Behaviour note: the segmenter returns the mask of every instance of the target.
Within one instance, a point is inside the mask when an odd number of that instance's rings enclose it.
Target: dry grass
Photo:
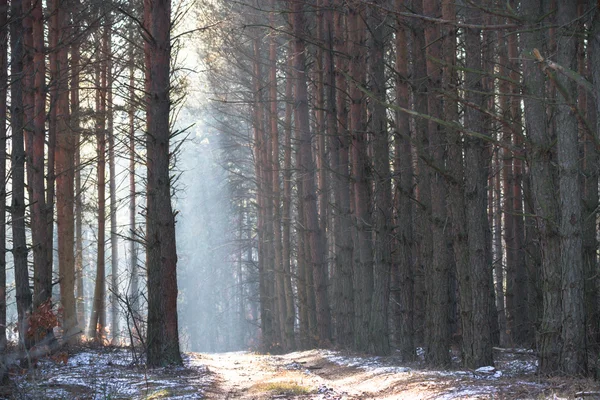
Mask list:
[[[303,395],[312,393],[312,390],[308,387],[300,385],[294,382],[267,382],[265,383],[261,383],[254,385],[251,389],[252,392],[256,392],[260,393],[269,392],[280,395]]]

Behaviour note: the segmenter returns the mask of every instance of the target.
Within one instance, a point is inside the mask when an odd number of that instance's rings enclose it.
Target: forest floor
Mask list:
[[[53,357],[38,360],[35,365],[27,369],[11,368],[11,384],[0,388],[0,399],[243,399],[319,399],[323,400],[362,399],[588,399],[600,398],[600,388],[597,383],[588,379],[541,378],[536,373],[535,355],[527,351],[504,351],[496,353],[496,366],[472,371],[463,369],[435,370],[425,368],[422,360],[414,363],[401,363],[398,357],[374,357],[324,350],[310,350],[281,355],[265,355],[249,352],[241,352],[214,354],[185,353],[185,367],[146,370],[138,365],[134,355],[127,348],[74,348],[68,352],[55,353]]]

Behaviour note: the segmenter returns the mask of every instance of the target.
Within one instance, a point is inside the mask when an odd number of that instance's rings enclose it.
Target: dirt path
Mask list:
[[[550,381],[542,382],[534,374],[517,371],[520,360],[507,360],[498,370],[486,371],[441,371],[427,370],[418,365],[400,366],[397,360],[346,356],[320,350],[311,350],[278,356],[262,355],[246,352],[197,355],[197,362],[207,366],[212,379],[212,384],[205,393],[208,399],[320,399],[341,400],[362,399],[504,399],[527,398],[570,398],[589,383],[576,381],[559,383]],[[521,365],[528,366],[530,361]]]

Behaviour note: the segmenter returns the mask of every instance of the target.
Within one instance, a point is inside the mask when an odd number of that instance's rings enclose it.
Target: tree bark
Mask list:
[[[561,333],[562,349],[560,356],[561,371],[569,375],[587,375],[587,349],[585,335],[584,271],[582,248],[582,216],[581,203],[582,195],[579,162],[578,122],[571,104],[576,98],[576,82],[559,73],[556,77],[557,84],[563,87],[557,108],[556,124],[558,155],[560,206],[560,223],[559,227],[562,279],[562,329]],[[563,29],[557,40],[557,62],[573,71],[577,69],[576,62],[576,39],[567,29],[577,18],[577,2],[558,2],[558,23]]]
[[[523,84],[526,126],[531,142],[530,158],[528,162],[530,169],[532,190],[539,234],[540,252],[542,256],[542,292],[543,298],[541,327],[539,332],[540,372],[548,374],[557,372],[560,366],[559,361],[561,345],[561,319],[558,310],[562,310],[561,297],[561,273],[560,238],[558,229],[559,219],[559,208],[556,196],[556,174],[552,144],[551,128],[546,118],[546,95],[544,78],[541,70],[529,59],[525,59],[523,67]],[[541,30],[530,30],[522,35],[524,55],[531,54],[534,48],[542,49],[545,41]],[[522,4],[523,14],[536,25],[541,24],[542,5],[539,0],[524,0]]]
[[[31,311],[32,303],[32,294],[30,289],[28,265],[27,266],[28,250],[26,241],[25,218],[25,172],[24,127],[24,115],[23,87],[25,83],[23,57],[24,59],[23,36],[24,32],[22,2],[18,0],[11,2],[10,42],[11,46],[11,110],[12,152],[11,158],[12,170],[12,196],[11,209],[13,245],[13,255],[15,274],[16,298],[18,317],[19,344],[28,349],[32,344],[26,334],[28,325],[28,315]]]
[[[450,361],[449,350],[449,301],[448,292],[449,272],[448,268],[449,260],[449,253],[447,247],[445,228],[447,215],[446,210],[446,201],[447,189],[445,179],[438,171],[433,170],[430,165],[431,215],[431,229],[433,252],[432,262],[426,270],[428,274],[427,315],[426,360],[430,365],[441,366],[449,365]],[[429,116],[436,118],[442,117],[441,102],[435,91],[441,90],[441,66],[432,59],[439,60],[441,55],[441,43],[438,39],[440,31],[439,26],[428,22],[425,26],[426,54],[426,69],[428,77],[428,83],[433,92],[427,98]],[[427,149],[433,163],[439,168],[444,168],[445,147],[442,136],[443,132],[441,126],[430,118],[427,125],[429,145]],[[439,11],[440,5],[439,0],[423,0],[423,15],[432,16]]]
[[[395,115],[396,121],[396,133],[394,139],[395,210],[394,221],[396,239],[394,244],[397,248],[394,265],[397,284],[394,288],[393,295],[397,309],[398,317],[396,323],[396,338],[403,361],[413,361],[416,356],[414,324],[414,256],[413,209],[411,200],[414,196],[413,189],[413,168],[410,123],[408,115],[398,110]],[[398,18],[396,22],[396,96],[398,106],[409,109],[409,100],[408,68],[409,62],[408,55],[407,30],[402,19]],[[397,9],[404,7],[405,0],[396,0]]]
[[[331,337],[331,322],[327,291],[327,265],[324,259],[324,248],[323,235],[319,228],[316,196],[315,177],[315,170],[312,155],[306,75],[304,34],[305,18],[303,8],[304,0],[293,0],[291,4],[294,38],[294,69],[296,73],[295,98],[296,102],[297,123],[296,128],[299,134],[300,158],[301,163],[300,169],[303,173],[303,201],[305,205],[306,225],[309,246],[312,271],[315,288],[315,302],[317,322],[318,343],[323,346],[327,346]]]
[[[385,102],[386,100],[386,87],[384,65],[385,41],[385,17],[377,7],[382,1],[376,0],[374,6],[370,8],[370,14],[368,18],[371,34],[369,46],[370,87],[373,94],[371,116],[371,129],[369,129],[373,139],[373,152],[374,186],[373,192],[375,213],[374,218],[374,246],[373,285],[369,326],[370,340],[370,346],[369,350],[376,354],[383,355],[389,354],[391,350],[389,339],[388,318],[390,289],[392,225],[393,221],[391,187],[390,156]]]
[[[70,117],[69,112],[68,83],[67,47],[63,46],[58,50],[56,76],[58,88],[56,111],[57,124],[56,129],[57,142],[55,158],[55,167],[57,191],[57,221],[60,293],[61,304],[63,309],[63,338],[68,342],[76,341],[79,330],[77,316],[75,294],[75,273],[74,242],[75,238],[74,223],[74,172],[75,136],[69,128]],[[65,8],[65,4],[55,0],[54,7],[57,14],[55,31],[66,37],[67,21],[67,12]]]
[[[145,38],[150,45],[145,48],[150,51],[148,68],[150,77],[150,85],[148,110],[152,121],[146,136],[147,156],[147,207],[146,260],[148,275],[148,289],[147,362],[149,366],[181,365],[182,361],[179,346],[177,310],[177,255],[175,237],[175,220],[171,203],[171,181],[169,172],[170,158],[169,144],[170,134],[169,120],[170,114],[170,58],[171,0],[144,0],[145,15],[150,17],[146,24],[149,37]]]

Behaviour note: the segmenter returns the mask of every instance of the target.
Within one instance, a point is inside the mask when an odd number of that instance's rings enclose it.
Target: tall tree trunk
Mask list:
[[[595,96],[578,86],[578,109],[587,111],[587,119],[592,127],[593,132],[589,134],[584,134],[582,147],[584,156],[582,162],[583,179],[582,230],[585,302],[586,312],[586,319],[590,333],[590,343],[594,343],[600,334],[598,327],[600,322],[598,304],[598,292],[596,284],[596,274],[598,242],[596,234],[597,208],[599,204],[598,179],[599,175],[598,168],[598,152],[595,146],[594,140],[596,133],[597,116]],[[579,37],[578,42],[578,68],[580,75],[584,76],[593,83],[593,53],[596,49],[592,43],[585,48],[584,43],[584,37]],[[579,0],[578,15],[583,16],[586,12],[586,1]],[[585,30],[584,20],[580,20],[579,30]],[[579,132],[586,132],[586,128],[580,122],[579,127]]]
[[[169,170],[170,160],[169,142],[170,134],[169,120],[170,114],[170,58],[171,0],[144,0],[145,15],[150,17],[147,26],[150,55],[148,67],[150,74],[150,101],[148,108],[152,122],[146,138],[147,154],[147,213],[146,260],[148,275],[148,311],[147,342],[148,350],[147,361],[150,366],[163,366],[169,364],[182,365],[182,360],[179,348],[177,306],[177,255],[175,237],[175,220],[171,203],[171,182]]]
[[[469,267],[472,271],[470,281],[471,287],[473,318],[471,323],[472,343],[463,342],[464,365],[471,369],[493,364],[491,332],[491,277],[492,267],[489,263],[488,250],[489,227],[487,216],[487,185],[489,170],[489,152],[484,141],[480,139],[466,136],[465,141],[465,167],[469,172],[465,178],[465,194],[467,230],[469,254]],[[466,83],[466,100],[472,104],[485,104],[482,87],[482,78],[479,71],[483,70],[481,48],[481,30],[466,28],[466,61],[467,71],[465,75]],[[467,107],[465,111],[465,128],[477,132],[484,132],[484,124],[482,112],[472,107]],[[471,18],[475,21],[481,20],[479,9],[473,7],[470,11]]]
[[[294,343],[293,328],[291,331],[286,327],[288,308],[286,302],[288,299],[285,292],[285,278],[282,255],[282,236],[281,225],[282,221],[281,210],[280,178],[279,145],[278,112],[277,85],[277,48],[276,35],[271,34],[269,44],[269,120],[271,139],[271,158],[272,162],[270,167],[272,176],[272,206],[273,212],[272,216],[273,244],[274,257],[276,297],[278,304],[278,309],[279,327],[281,331],[282,343],[284,350],[288,351],[294,348]],[[271,5],[274,11],[270,13],[270,22],[273,27],[275,23],[275,17],[274,12],[276,5],[275,1],[271,0]]]
[[[374,6],[370,8],[369,23],[371,35],[369,62],[371,80],[370,87],[373,93],[371,116],[371,133],[373,141],[374,187],[373,193],[375,210],[374,221],[375,232],[374,239],[373,286],[372,293],[370,319],[370,350],[376,354],[385,355],[391,351],[388,328],[388,316],[390,288],[392,224],[392,207],[389,147],[385,101],[386,101],[386,89],[384,65],[385,39],[385,18],[377,7],[383,2],[376,0]]]
[[[35,0],[32,11],[33,42],[34,54],[33,58],[34,68],[34,85],[35,91],[34,100],[32,146],[30,150],[30,155],[28,168],[31,169],[31,209],[32,245],[34,257],[34,308],[38,307],[51,299],[52,291],[52,285],[51,278],[52,272],[48,257],[48,232],[49,234],[46,204],[45,177],[45,129],[46,111],[45,78],[44,29],[42,6],[41,2]],[[57,68],[51,62],[51,68]],[[54,71],[51,75],[57,76]]]
[[[136,151],[135,122],[135,117],[137,98],[135,91],[135,56],[133,40],[133,29],[130,36],[129,62],[128,125],[129,153],[129,229],[131,237],[129,244],[130,283],[129,296],[131,318],[135,320],[140,318],[139,299],[139,285],[138,256],[136,215],[137,209],[136,198],[137,194],[136,187],[136,159],[137,155]]]
[[[265,209],[268,198],[265,192],[265,166],[263,155],[265,151],[265,126],[263,109],[262,86],[262,70],[260,62],[260,49],[259,38],[254,38],[254,58],[253,62],[254,70],[253,78],[254,98],[253,110],[254,138],[254,154],[255,172],[257,184],[257,223],[259,284],[261,315],[261,326],[263,347],[265,351],[271,351],[276,343],[273,320],[275,316],[272,304],[274,300],[270,293],[270,276],[268,268],[269,261],[266,255],[266,232]]]
[[[63,339],[70,342],[74,341],[79,330],[77,318],[75,295],[74,220],[74,172],[75,136],[69,129],[68,73],[67,54],[67,47],[62,45],[57,57],[58,64],[56,74],[58,95],[56,107],[57,124],[56,128],[57,142],[55,160],[57,207],[57,223],[60,293],[61,304],[63,308]],[[63,33],[67,28],[67,14],[64,3],[55,0],[54,3],[57,14],[55,31]]]
[[[291,264],[291,239],[290,235],[292,216],[291,212],[292,188],[292,146],[291,142],[292,132],[292,116],[293,112],[292,105],[293,88],[292,63],[292,57],[288,57],[288,68],[286,74],[286,78],[285,101],[286,101],[284,125],[284,147],[283,184],[282,213],[282,252],[285,294],[287,311],[285,325],[286,334],[291,340],[292,345],[296,346],[294,327],[296,316],[295,314],[294,295],[292,284]]]
[[[541,327],[539,333],[540,369],[541,373],[556,373],[559,369],[559,361],[561,345],[561,319],[558,310],[562,310],[561,299],[561,272],[560,239],[558,230],[559,214],[558,202],[556,196],[556,170],[553,165],[552,138],[546,115],[546,105],[544,100],[546,95],[544,78],[542,72],[536,64],[528,60],[523,65],[524,102],[526,125],[532,147],[529,160],[532,190],[539,234],[540,252],[542,256],[542,281],[543,305]],[[539,30],[530,30],[522,34],[524,54],[531,54],[533,49],[543,49],[544,41],[543,32]],[[522,4],[523,14],[537,25],[541,24],[542,6],[539,0],[523,0]]]
[[[106,201],[105,191],[106,181],[105,175],[106,153],[106,60],[102,60],[97,68],[97,81],[96,110],[97,114],[96,123],[97,158],[97,191],[98,195],[97,236],[97,243],[96,276],[93,301],[88,335],[96,341],[101,343],[105,340],[106,318],[106,303],[105,294],[106,290],[105,275],[105,233],[106,215],[105,216]],[[106,48],[108,32],[105,27],[102,37],[102,42],[103,50],[100,54],[106,54]]]
[[[6,125],[8,112],[7,104],[8,70],[7,72],[8,30],[6,28],[8,20],[8,1],[2,0],[0,3],[0,24],[3,28],[0,34],[0,143],[0,178],[4,180],[0,184],[0,352],[4,352],[7,343],[6,328],[6,256],[6,173],[6,161],[7,153],[6,148],[7,140],[7,129]]]
[[[17,0],[11,2],[10,42],[11,46],[11,110],[12,152],[11,156],[12,172],[12,195],[11,210],[13,245],[12,253],[15,273],[16,301],[18,316],[18,329],[20,345],[29,348],[31,344],[29,339],[26,335],[28,324],[27,319],[32,307],[32,295],[29,282],[29,274],[27,262],[28,256],[28,249],[26,241],[25,218],[25,172],[24,127],[24,114],[23,88],[25,81],[22,77],[24,72],[23,63],[24,51],[22,38],[24,33],[22,5],[21,1]]]
[[[348,26],[350,49],[349,74],[355,83],[351,84],[349,92],[351,101],[350,116],[350,123],[352,139],[352,169],[356,235],[356,242],[354,256],[354,260],[355,332],[355,349],[361,351],[369,351],[369,325],[373,286],[373,265],[372,250],[370,201],[371,193],[368,172],[370,168],[366,139],[366,97],[361,89],[365,87],[366,75],[366,56],[365,52],[366,28],[365,22],[366,16],[366,9],[364,3],[357,1],[349,2]]]
[[[428,271],[429,283],[427,298],[427,311],[426,360],[430,365],[443,366],[450,364],[449,347],[449,331],[448,327],[449,313],[448,283],[449,277],[449,253],[447,247],[445,230],[446,220],[446,197],[447,189],[445,179],[439,171],[430,170],[431,178],[431,230],[433,250],[433,260]],[[436,24],[428,23],[425,27],[426,53],[427,59],[426,64],[428,79],[428,83],[433,91],[441,89],[441,79],[440,66],[434,59],[439,60],[441,55],[441,44],[439,40],[439,28]],[[444,168],[445,147],[443,142],[442,129],[436,121],[429,119],[428,124],[429,146],[428,150],[433,162],[439,168]],[[438,118],[442,117],[441,103],[439,97],[434,94],[427,97],[428,109],[428,114],[432,117]],[[423,11],[425,15],[432,16],[439,10],[440,4],[438,0],[423,0]]]
[[[83,212],[81,174],[81,151],[80,102],[79,90],[80,80],[80,44],[79,40],[74,40],[71,46],[71,108],[70,123],[74,134],[73,143],[75,152],[74,157],[74,172],[75,190],[74,194],[75,218],[75,275],[77,320],[81,331],[85,330],[85,308],[83,274],[83,231],[82,227],[83,219]],[[79,18],[80,6],[79,0],[74,2],[71,12],[71,17],[73,21]],[[73,24],[73,35],[78,38],[79,32],[77,24]]]
[[[349,349],[353,345],[355,320],[354,316],[353,267],[353,255],[352,226],[350,204],[349,147],[348,133],[347,82],[344,74],[347,70],[347,64],[344,55],[347,51],[346,36],[346,28],[343,5],[341,0],[335,0],[333,5],[326,6],[325,17],[326,25],[325,29],[329,45],[329,51],[325,53],[326,76],[327,84],[326,97],[328,112],[328,128],[331,133],[330,138],[330,161],[332,173],[333,193],[335,206],[332,210],[334,214],[334,237],[336,253],[332,279],[334,286],[333,303],[336,326],[336,340],[339,345]],[[333,27],[331,19],[331,6],[336,7],[333,16]]]
[[[414,246],[412,197],[414,197],[413,188],[413,171],[411,137],[409,118],[405,112],[396,111],[396,133],[394,139],[395,210],[394,221],[396,242],[395,247],[397,248],[394,265],[397,282],[393,292],[398,315],[396,323],[396,339],[403,361],[413,361],[416,356],[414,324],[414,282],[415,276],[413,250]],[[409,61],[408,56],[407,29],[399,17],[396,22],[396,97],[398,106],[409,109],[409,86],[408,81],[409,73],[408,69]],[[404,7],[405,0],[396,0],[397,9]]]
[[[116,133],[114,129],[113,104],[112,44],[112,35],[110,30],[108,34],[107,53],[107,128],[109,167],[109,183],[110,209],[109,213],[110,217],[111,267],[110,301],[111,307],[111,322],[112,344],[116,346],[120,334],[119,323],[119,301],[120,297],[119,282],[119,262],[117,222],[116,175],[115,148],[115,137]],[[107,23],[108,27],[112,29],[112,21],[109,14]]]
[[[579,161],[578,123],[571,104],[576,100],[576,83],[572,80],[559,73],[556,78],[557,82],[562,88],[556,115],[559,179],[560,207],[560,223],[559,227],[562,279],[562,350],[560,354],[560,363],[561,371],[569,375],[587,374],[587,353],[585,332],[584,270],[582,252],[582,219],[581,200],[582,196]],[[565,30],[560,33],[557,42],[557,63],[571,70],[576,70],[576,39],[567,28],[577,20],[577,7],[576,2],[558,2],[558,24]]]
[[[600,10],[596,7],[592,16],[592,24],[590,30],[590,35],[588,38],[590,57],[590,73],[595,93],[600,93]],[[600,138],[600,99],[596,98],[595,102],[589,101],[589,106],[593,105],[595,114],[594,139]],[[595,286],[597,293],[600,288],[600,279],[596,276],[597,266],[595,263],[592,271],[595,277],[589,281],[590,285]],[[600,319],[596,313],[596,319],[590,320],[596,325],[592,328],[596,333],[596,342],[600,337]],[[591,235],[596,236],[596,220],[593,218],[587,218],[589,225],[595,225],[589,227]],[[586,146],[586,163],[589,157],[593,157],[591,152],[587,151],[588,147]],[[596,176],[595,180],[596,182],[599,176]],[[598,190],[597,186],[592,189]],[[599,308],[600,304],[595,304]],[[589,165],[590,169],[593,166]],[[588,203],[589,206],[593,205]],[[597,192],[595,195],[598,196]]]
[[[320,345],[328,345],[331,335],[330,325],[331,321],[327,292],[327,265],[324,259],[324,247],[323,234],[319,229],[316,197],[315,174],[312,156],[307,87],[306,76],[304,32],[305,20],[303,8],[304,0],[293,0],[291,4],[294,38],[294,68],[296,75],[295,97],[296,101],[297,124],[296,128],[299,133],[300,156],[301,160],[300,171],[304,173],[303,184],[303,202],[305,203],[306,227],[308,231],[308,240],[310,247],[310,255],[315,291],[315,300],[317,324],[318,341]]]

